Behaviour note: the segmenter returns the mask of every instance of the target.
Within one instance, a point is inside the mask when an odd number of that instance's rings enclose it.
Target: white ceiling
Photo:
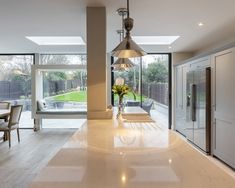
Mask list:
[[[111,51],[118,43],[119,37],[116,33],[116,29],[120,29],[121,23],[120,17],[115,13],[118,8],[126,6],[126,0],[19,0],[0,0],[0,53],[47,52],[73,52],[71,53],[85,52],[85,47],[73,46],[39,46],[26,39],[25,36],[82,36],[86,41],[86,6],[105,6],[107,11],[107,51]],[[136,21],[131,35],[168,35],[181,36],[172,46],[171,51],[196,51],[219,42],[228,40],[235,37],[235,0],[140,0],[130,0],[130,10],[131,16]],[[169,52],[168,46],[142,46],[147,52]],[[200,28],[196,24],[202,21],[205,25]]]

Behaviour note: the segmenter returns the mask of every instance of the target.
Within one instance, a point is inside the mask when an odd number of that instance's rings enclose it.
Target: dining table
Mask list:
[[[10,108],[9,110],[7,109],[0,109],[0,119],[4,119],[4,121],[6,117],[10,115]],[[4,134],[1,138],[0,136],[0,141],[2,138],[4,142],[5,141],[8,139],[6,134],[4,132]]]
[[[6,109],[0,109],[0,119],[3,117],[5,117],[9,115],[10,114],[10,110]]]

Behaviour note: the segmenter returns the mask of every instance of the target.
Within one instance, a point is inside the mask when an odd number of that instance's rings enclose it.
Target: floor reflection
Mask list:
[[[30,186],[30,188],[79,188],[118,188],[122,187],[135,188],[154,188],[158,187],[167,188],[223,188],[234,188],[235,180],[226,174],[200,153],[195,150],[188,144],[176,133],[162,128],[155,123],[123,123],[107,120],[103,121],[93,120],[88,122],[76,133],[72,137],[41,172]]]
[[[119,123],[115,130],[114,141],[114,148],[127,148],[125,147],[131,148],[142,149],[153,148],[151,149],[158,148],[167,148],[169,144],[168,133],[166,130],[164,135],[163,132],[160,127],[159,127],[154,123],[122,123],[124,124]]]
[[[168,166],[148,167],[142,166],[144,167],[140,167],[136,166],[138,167],[132,167],[135,169],[136,173],[135,177],[129,181],[134,182],[170,182],[177,182],[181,181],[179,179],[172,168]]]

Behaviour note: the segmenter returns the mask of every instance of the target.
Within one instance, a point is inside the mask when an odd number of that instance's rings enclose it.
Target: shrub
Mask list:
[[[57,94],[63,94],[65,92],[61,91],[58,91]]]
[[[44,94],[45,97],[49,97],[49,93],[47,92],[45,93]]]
[[[18,98],[22,99],[26,99],[26,96],[23,96],[23,95]]]

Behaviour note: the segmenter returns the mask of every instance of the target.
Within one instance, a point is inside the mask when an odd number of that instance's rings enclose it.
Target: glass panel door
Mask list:
[[[137,59],[132,59],[132,61],[135,65],[134,67],[127,71],[117,72],[116,71],[113,73],[114,79],[114,84],[116,80],[121,78],[124,79],[124,83],[128,85],[130,88],[130,92],[126,95],[124,97],[124,103],[128,106],[140,106],[141,104],[141,92],[140,75],[141,71],[139,62],[139,58],[135,58]],[[114,95],[114,105],[117,106],[118,102],[118,96],[116,95]]]
[[[169,73],[168,69],[169,65],[169,55],[167,54],[151,54],[144,56],[142,59],[142,96],[143,94],[142,101],[142,108],[150,114],[152,118],[153,119],[167,126],[168,126],[168,118],[169,94],[169,89],[168,85],[169,81]]]
[[[166,127],[168,127],[169,117],[168,110],[169,112],[169,80],[170,82],[169,75],[170,73],[169,68],[170,58],[169,54],[149,54],[143,57],[131,59],[136,66],[127,71],[121,72],[113,72],[114,84],[116,79],[120,77],[124,79],[126,84],[130,87],[135,94],[137,100],[134,100],[133,96],[130,92],[125,98],[125,102],[126,106],[139,106],[143,108],[154,120],[160,123]],[[114,106],[117,106],[118,97],[114,95]]]

